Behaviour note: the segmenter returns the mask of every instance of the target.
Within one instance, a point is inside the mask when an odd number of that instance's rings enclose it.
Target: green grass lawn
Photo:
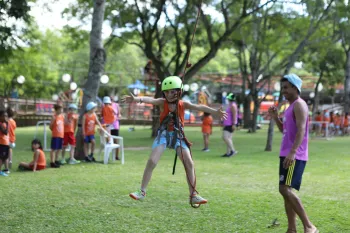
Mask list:
[[[90,164],[66,165],[58,169],[47,169],[36,173],[15,171],[19,162],[32,160],[30,144],[35,132],[34,128],[17,128],[17,146],[14,151],[14,165],[9,177],[0,177],[0,195],[1,199],[0,232],[253,232],[285,232],[287,225],[282,199],[278,191],[278,153],[281,136],[275,136],[273,152],[263,152],[266,141],[266,130],[262,130],[253,135],[240,131],[235,134],[234,142],[239,154],[232,158],[220,158],[225,151],[220,129],[216,127],[210,139],[210,152],[202,153],[202,136],[199,127],[190,127],[186,129],[187,137],[194,143],[193,150],[197,176],[197,188],[201,195],[208,199],[209,203],[197,209],[192,209],[188,203],[188,190],[182,165],[178,163],[176,174],[172,175],[174,152],[167,150],[154,172],[145,201],[139,202],[133,200],[127,195],[139,188],[143,172],[152,144],[149,128],[140,126],[130,133],[127,127],[120,129],[125,141],[125,165],[116,162],[105,165],[98,163]],[[350,166],[349,137],[329,141],[319,140],[310,141],[310,160],[307,165],[299,195],[311,219],[321,232],[350,233]],[[279,226],[268,228],[274,219],[278,219]],[[131,150],[127,147],[148,147],[148,149]],[[301,223],[298,219],[299,232],[303,232]],[[49,152],[45,154],[49,160]]]

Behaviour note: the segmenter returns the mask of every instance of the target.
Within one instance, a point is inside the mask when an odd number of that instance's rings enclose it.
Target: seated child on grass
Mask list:
[[[34,152],[32,161],[28,163],[24,162],[21,162],[19,165],[19,169],[22,170],[30,170],[34,172],[38,170],[42,170],[46,168],[46,161],[45,154],[43,151],[43,149],[40,140],[36,139],[35,138],[32,142],[32,151]]]

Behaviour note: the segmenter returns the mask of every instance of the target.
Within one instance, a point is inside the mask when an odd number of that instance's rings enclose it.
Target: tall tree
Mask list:
[[[84,157],[83,148],[82,121],[82,117],[85,112],[85,107],[89,101],[95,101],[96,99],[100,84],[100,78],[103,74],[106,61],[106,53],[103,47],[102,32],[102,26],[104,18],[105,10],[105,0],[94,0],[92,19],[92,23],[90,35],[90,59],[88,77],[87,81],[84,88],[84,92],[82,108],[80,112],[79,126],[76,137],[77,139],[77,143],[76,158],[83,159]]]
[[[282,62],[277,66],[283,67],[282,77],[289,73],[294,64],[298,59],[306,46],[310,43],[312,43],[312,37],[319,28],[322,22],[324,22],[329,12],[332,8],[334,0],[323,1],[319,0],[311,1],[302,2],[303,6],[304,3],[307,11],[305,16],[308,20],[305,23],[308,29],[301,31],[292,34],[293,38],[299,42],[296,47],[282,59]],[[272,147],[274,128],[274,122],[272,119],[269,124],[266,147],[265,146],[265,151],[271,151]],[[281,92],[279,98],[279,103],[281,103],[283,97]],[[318,40],[319,38],[315,38]],[[332,32],[329,33],[332,34]]]
[[[349,23],[350,15],[350,5],[348,1],[336,1],[336,8],[334,12],[334,19],[333,24],[334,22],[335,29],[340,38],[341,43],[346,59],[344,66],[344,72],[345,76],[344,81],[344,111],[349,113],[350,107],[350,21]]]
[[[112,28],[117,28],[112,32],[111,39],[118,38],[128,43],[138,46],[144,53],[148,59],[152,60],[157,75],[160,80],[172,74],[176,75],[180,75],[188,64],[186,64],[187,59],[190,54],[192,35],[194,31],[198,8],[200,12],[200,19],[201,26],[197,31],[206,35],[205,41],[195,41],[194,45],[200,45],[205,48],[207,52],[190,67],[184,77],[185,81],[191,77],[212,59],[215,57],[219,49],[226,43],[230,36],[244,21],[249,16],[277,0],[269,0],[256,6],[255,0],[244,0],[234,1],[220,0],[222,1],[210,0],[204,1],[201,7],[198,1],[191,0],[185,2],[160,0],[160,1],[145,0],[139,1],[126,1],[118,2],[109,2],[107,8],[108,13],[106,18],[111,24]],[[87,1],[79,1],[80,4],[66,11],[76,15],[87,16],[81,12],[87,12]],[[206,6],[221,13],[224,22],[222,24],[214,23],[216,19],[203,11]],[[156,136],[156,125],[154,125],[152,135]],[[171,54],[168,60],[167,54]]]
[[[5,1],[1,0],[0,3],[0,54],[1,60],[7,61],[13,50],[19,47],[18,45],[21,40],[21,33],[26,30],[20,27],[22,21],[22,27],[24,27],[29,24],[30,20],[30,16],[29,14],[30,8],[27,0],[13,0]]]

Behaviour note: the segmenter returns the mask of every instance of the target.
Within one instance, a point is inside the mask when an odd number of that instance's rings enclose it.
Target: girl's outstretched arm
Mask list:
[[[146,103],[154,105],[160,106],[164,104],[164,99],[162,98],[158,98],[156,99],[152,97],[136,97],[132,94],[130,92],[130,96],[128,95],[123,96],[121,100],[122,103],[130,103],[134,102],[141,103]]]
[[[227,117],[227,113],[221,109],[223,108],[221,106],[219,109],[215,109],[207,106],[206,105],[202,105],[194,104],[188,102],[184,102],[184,107],[187,109],[195,110],[200,111],[211,113],[212,115],[220,117],[220,119],[226,119]]]

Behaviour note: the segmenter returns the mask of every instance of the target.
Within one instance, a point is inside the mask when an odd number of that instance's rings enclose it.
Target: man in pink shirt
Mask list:
[[[288,220],[288,228],[287,233],[296,233],[296,215],[298,215],[303,224],[305,233],[317,233],[319,232],[315,226],[311,223],[301,202],[301,201],[292,190],[293,188],[299,191],[302,179],[302,177],[308,158],[308,107],[305,101],[300,98],[302,81],[296,74],[289,74],[284,76],[281,81],[282,93],[290,105],[286,110],[284,114],[283,123],[278,117],[278,109],[274,106],[270,107],[269,113],[276,123],[280,131],[283,132],[283,137],[280,150],[279,191],[284,199],[285,207]]]

